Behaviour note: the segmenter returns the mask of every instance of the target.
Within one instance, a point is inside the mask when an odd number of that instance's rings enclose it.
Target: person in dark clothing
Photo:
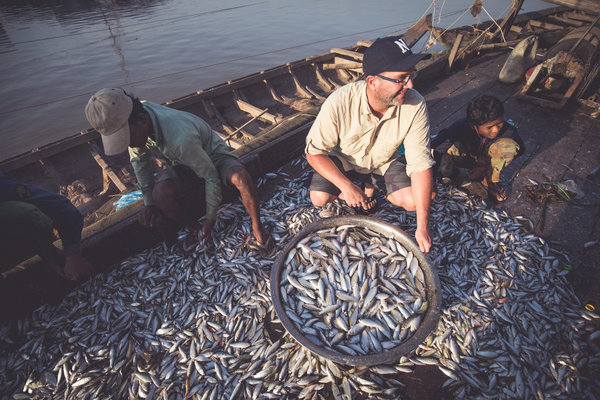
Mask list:
[[[502,102],[494,96],[483,95],[475,99],[468,104],[467,111],[467,118],[460,120],[449,127],[439,132],[431,141],[433,151],[437,166],[437,173],[441,178],[443,182],[449,182],[458,167],[467,169],[468,184],[481,184],[486,190],[489,198],[500,202],[505,200],[507,196],[505,191],[499,184],[501,172],[507,165],[524,152],[525,146],[514,125],[503,120],[504,110]]]
[[[63,278],[74,281],[79,281],[89,276],[92,270],[92,266],[81,254],[80,244],[83,225],[83,218],[75,206],[66,198],[57,194],[35,186],[26,184],[0,173],[0,269],[7,270],[37,254],[57,273]],[[53,245],[54,237],[53,229],[57,230],[63,245],[63,251],[61,255],[57,248]]]

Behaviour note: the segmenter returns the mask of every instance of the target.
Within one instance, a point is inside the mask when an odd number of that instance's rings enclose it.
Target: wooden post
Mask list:
[[[456,38],[453,44],[453,46],[449,55],[448,62],[448,69],[451,70],[452,66],[461,43],[463,38],[463,34],[459,33]]]
[[[597,0],[543,0],[545,1],[559,5],[568,7],[576,10],[583,11],[593,14],[600,14],[600,2]]]
[[[96,144],[90,141],[90,152],[92,156],[101,168],[102,168],[103,172],[104,185],[103,186],[103,194],[108,190],[107,177],[112,181],[121,193],[127,192],[127,187],[119,178],[112,169],[101,156],[98,148]]]
[[[503,19],[500,25],[499,29],[496,30],[491,39],[492,40],[497,39],[500,35],[504,38],[510,29],[515,18],[518,14],[523,4],[524,0],[513,0],[513,6],[507,17]]]

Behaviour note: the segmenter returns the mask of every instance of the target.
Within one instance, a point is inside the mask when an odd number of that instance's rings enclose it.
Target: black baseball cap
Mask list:
[[[372,75],[376,75],[386,71],[407,71],[414,67],[420,60],[430,58],[432,54],[424,53],[413,53],[405,42],[400,37],[386,37],[379,38],[365,51],[363,59],[363,70],[364,76]]]

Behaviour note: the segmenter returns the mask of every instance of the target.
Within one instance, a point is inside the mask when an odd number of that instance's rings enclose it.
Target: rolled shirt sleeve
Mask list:
[[[313,155],[327,155],[331,152],[338,146],[340,136],[334,133],[339,131],[338,117],[334,106],[330,97],[322,105],[320,111],[312,125],[306,140],[305,153]]]
[[[148,143],[145,147],[139,148],[129,148],[130,161],[137,179],[139,188],[142,192],[145,206],[151,206],[155,204],[152,196],[152,192],[154,185],[154,171],[152,163],[152,153]]]

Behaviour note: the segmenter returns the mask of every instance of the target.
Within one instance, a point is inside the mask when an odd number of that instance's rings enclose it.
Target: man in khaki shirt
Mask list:
[[[314,206],[323,206],[339,197],[352,207],[361,207],[366,210],[374,206],[372,196],[376,187],[384,191],[390,203],[417,213],[417,226],[415,237],[421,251],[428,252],[432,244],[428,226],[429,209],[432,196],[432,167],[435,163],[431,155],[429,143],[429,124],[426,106],[423,97],[413,89],[412,79],[415,72],[414,64],[429,55],[425,54],[414,54],[401,39],[388,37],[378,39],[365,51],[363,62],[364,80],[348,84],[332,93],[323,105],[307,137],[305,150],[308,161],[315,171],[309,191]],[[352,181],[360,181],[366,186],[364,191]]]

